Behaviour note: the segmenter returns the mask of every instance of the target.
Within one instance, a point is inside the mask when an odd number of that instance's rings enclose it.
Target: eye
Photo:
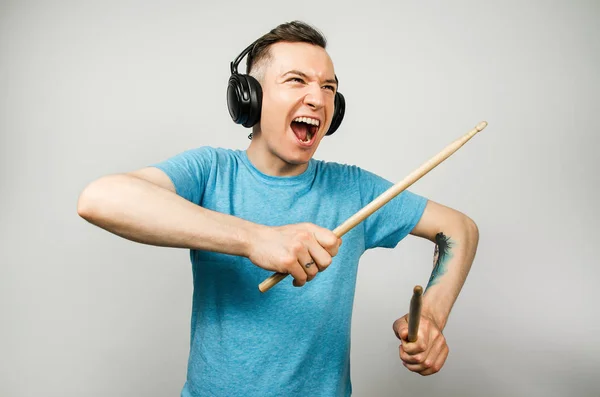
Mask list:
[[[301,83],[305,83],[303,82],[305,81],[300,78],[296,77],[293,77],[288,80],[289,81],[297,82]]]
[[[327,85],[326,87],[325,85],[325,88],[331,90],[333,92],[335,92],[335,87],[331,85]]]

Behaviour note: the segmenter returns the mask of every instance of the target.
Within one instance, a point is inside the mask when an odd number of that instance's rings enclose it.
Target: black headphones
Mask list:
[[[256,41],[249,46],[230,64],[231,72],[227,90],[227,102],[230,115],[236,124],[241,124],[248,129],[253,126],[260,120],[262,104],[262,89],[259,82],[252,76],[244,74],[239,74],[237,68],[242,58],[252,50],[256,43]],[[337,130],[343,119],[345,111],[345,99],[341,93],[336,92],[334,103],[334,113],[330,127],[325,135],[331,135]]]

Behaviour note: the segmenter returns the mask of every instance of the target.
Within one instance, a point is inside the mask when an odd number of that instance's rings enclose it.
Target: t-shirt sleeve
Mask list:
[[[180,196],[198,205],[201,203],[211,169],[215,161],[215,150],[209,147],[202,147],[194,149],[188,150],[160,162],[149,165],[155,167],[165,172],[175,186],[176,193]]]
[[[427,199],[408,190],[403,191],[375,212],[364,221],[365,235],[365,249],[380,247],[387,248],[393,248],[412,231],[421,218],[427,203]],[[366,170],[359,169],[359,185],[362,208],[394,185],[389,181]]]

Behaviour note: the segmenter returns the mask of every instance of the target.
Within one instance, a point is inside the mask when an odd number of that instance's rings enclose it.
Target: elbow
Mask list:
[[[77,202],[77,212],[79,216],[91,223],[96,223],[96,220],[100,217],[104,207],[107,205],[107,199],[113,182],[114,176],[105,176],[94,181],[87,185],[82,192],[81,192]]]
[[[98,202],[98,189],[99,179],[87,185],[81,193],[78,199],[77,204],[77,212],[79,216],[88,221],[92,220],[96,211],[97,206]]]
[[[477,243],[479,239],[479,230],[477,225],[474,221],[474,220],[469,217],[465,215],[464,218],[464,227],[470,240],[477,244]]]

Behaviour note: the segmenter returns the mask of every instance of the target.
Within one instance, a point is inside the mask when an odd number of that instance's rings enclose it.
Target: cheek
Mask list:
[[[282,123],[285,124],[294,105],[294,100],[284,93],[278,92],[280,93],[270,93],[263,96],[262,111],[262,115],[261,120],[264,124],[281,128]]]
[[[327,120],[330,121],[334,118],[333,117],[335,110],[335,102],[333,98],[329,98],[331,99],[328,99],[326,108],[327,110]]]

